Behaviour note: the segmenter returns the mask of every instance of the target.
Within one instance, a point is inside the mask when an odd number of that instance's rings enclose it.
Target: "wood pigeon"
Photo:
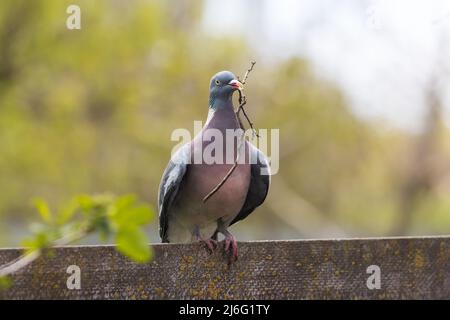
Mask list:
[[[161,242],[183,242],[200,241],[205,243],[211,252],[216,248],[218,232],[225,236],[225,250],[233,261],[237,259],[237,245],[235,237],[227,230],[229,226],[245,218],[265,201],[270,182],[270,170],[267,158],[262,152],[246,140],[242,140],[237,136],[229,135],[227,131],[236,131],[243,132],[234,110],[232,98],[233,92],[242,89],[242,85],[237,79],[234,74],[228,71],[222,71],[212,77],[210,84],[209,111],[207,120],[200,133],[195,136],[193,140],[186,144],[174,153],[164,172],[160,183],[158,199],[160,230]],[[222,134],[224,144],[211,153],[215,155],[213,163],[203,158],[206,149],[214,142],[218,142],[217,136],[213,140],[209,131]],[[240,148],[245,160],[239,161],[233,172],[221,187],[205,202],[203,198],[222,181],[236,161],[234,154]]]

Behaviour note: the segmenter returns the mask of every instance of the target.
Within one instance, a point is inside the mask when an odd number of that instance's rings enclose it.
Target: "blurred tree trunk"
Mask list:
[[[8,12],[4,21],[2,21],[2,25],[0,29],[0,82],[5,82],[11,81],[17,71],[17,66],[14,62],[14,45],[20,35],[21,31],[29,25],[30,17],[35,8],[27,7],[30,4],[26,1],[22,1],[10,6],[7,6]]]
[[[395,235],[403,235],[407,234],[410,228],[414,213],[421,196],[425,195],[433,186],[437,172],[436,159],[438,152],[438,139],[442,113],[442,109],[437,88],[437,78],[435,77],[430,83],[428,88],[427,105],[428,113],[426,117],[423,131],[414,147],[409,165],[406,169],[406,176],[400,190],[399,219],[395,225],[392,233]]]

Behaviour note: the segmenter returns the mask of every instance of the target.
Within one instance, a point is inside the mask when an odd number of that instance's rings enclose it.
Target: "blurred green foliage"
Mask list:
[[[0,291],[2,290],[9,289],[11,287],[12,283],[12,281],[10,277],[0,277]]]
[[[135,196],[129,195],[118,197],[107,194],[93,196],[81,195],[74,198],[57,212],[52,214],[47,203],[41,199],[35,199],[36,208],[42,219],[41,223],[35,223],[32,227],[34,236],[23,241],[22,245],[30,251],[53,247],[61,242],[67,244],[78,241],[93,233],[99,232],[100,238],[105,241],[112,238],[117,245],[117,250],[136,262],[147,262],[151,257],[151,251],[148,238],[141,228],[154,219],[154,213],[147,204],[137,203]]]
[[[350,112],[342,95],[333,85],[315,77],[304,59],[290,59],[278,63],[264,60],[241,39],[213,37],[201,27],[202,1],[181,1],[175,5],[163,0],[143,1],[77,0],[82,12],[82,30],[66,29],[66,8],[74,1],[28,0],[0,1],[0,191],[0,243],[14,243],[18,231],[34,215],[28,199],[38,197],[47,199],[52,206],[57,206],[73,194],[111,192],[117,194],[134,193],[149,203],[156,203],[159,180],[175,143],[169,140],[172,129],[184,127],[192,130],[193,120],[206,119],[209,78],[224,68],[241,75],[252,58],[258,62],[246,85],[247,109],[258,128],[280,128],[280,172],[276,175],[266,204],[246,221],[235,226],[240,239],[257,238],[300,238],[306,236],[327,236],[325,227],[323,234],[307,234],[309,221],[302,220],[303,229],[293,228],[292,218],[283,217],[272,196],[282,197],[286,192],[276,192],[282,185],[314,208],[315,212],[350,235],[389,235],[397,220],[401,190],[416,137],[411,134],[390,129],[382,123],[367,123],[358,119]],[[450,231],[448,188],[442,183],[421,196],[406,233],[438,233]],[[115,229],[120,250],[136,257],[145,255],[143,246],[144,233],[136,231],[137,225],[122,224],[122,217],[112,215],[106,228]],[[45,203],[38,200],[39,212],[46,223],[55,221]],[[449,145],[441,142],[441,159],[448,160]],[[156,221],[151,232],[151,240],[157,240]],[[138,208],[133,214],[145,220]],[[293,199],[285,198],[282,203],[291,204]],[[304,210],[292,206],[292,212]]]

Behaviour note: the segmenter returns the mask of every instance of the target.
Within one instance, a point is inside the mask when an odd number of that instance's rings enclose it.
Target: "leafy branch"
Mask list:
[[[118,197],[108,194],[91,196],[81,195],[74,198],[56,214],[53,214],[44,200],[40,199],[35,199],[35,205],[41,218],[42,222],[33,226],[34,236],[22,242],[26,249],[22,255],[0,267],[0,284],[6,284],[10,282],[7,277],[28,265],[42,255],[45,250],[64,245],[72,244],[89,235],[97,232],[102,240],[114,237],[119,252],[131,259],[141,263],[149,261],[153,255],[148,243],[148,239],[141,227],[151,221],[154,217],[154,211],[145,204],[137,202],[136,197],[132,195],[127,195]]]

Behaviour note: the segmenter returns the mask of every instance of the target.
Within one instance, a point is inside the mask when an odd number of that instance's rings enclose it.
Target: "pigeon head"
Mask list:
[[[221,71],[215,75],[211,78],[210,87],[210,92],[209,107],[215,109],[224,106],[227,102],[231,100],[232,95],[234,91],[243,89],[242,83],[238,81],[236,77],[232,72],[228,71]]]

